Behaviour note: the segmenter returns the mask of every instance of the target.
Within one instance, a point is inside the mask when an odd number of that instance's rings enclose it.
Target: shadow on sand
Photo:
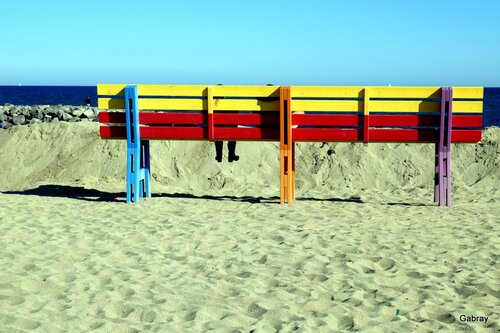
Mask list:
[[[36,188],[19,191],[6,191],[1,193],[7,194],[26,195],[31,195],[43,197],[54,197],[67,198],[86,201],[97,202],[126,202],[126,192],[106,192],[94,189],[87,189],[83,187],[64,185],[42,185]],[[263,197],[241,196],[215,195],[203,195],[199,196],[187,193],[153,193],[152,198],[176,198],[191,199],[214,200],[221,200],[252,203],[272,203],[279,204],[279,196]],[[357,203],[363,203],[363,201],[358,197],[344,198],[327,198],[323,199],[315,198],[297,198],[296,201],[321,201]]]

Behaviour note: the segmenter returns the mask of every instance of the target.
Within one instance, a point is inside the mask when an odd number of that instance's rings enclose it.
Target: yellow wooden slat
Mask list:
[[[139,110],[185,110],[200,111],[207,110],[207,104],[206,100],[196,99],[139,99]]]
[[[363,112],[364,108],[364,104],[363,100],[358,101],[318,100],[293,100],[291,104],[292,111],[305,111],[346,112]]]
[[[206,97],[208,85],[138,85],[138,92],[139,96],[177,96],[181,97],[186,96]]]
[[[370,98],[413,98],[418,99],[437,98],[441,97],[441,87],[405,87],[395,86],[393,87],[370,87]]]
[[[463,101],[454,101],[453,104],[452,109],[453,107],[453,113],[482,113],[483,111],[483,102],[477,101],[479,102],[473,101],[475,102]]]
[[[280,86],[234,86],[216,85],[218,86],[213,86],[214,96],[227,97],[274,97],[279,98],[279,94]]]
[[[440,112],[441,104],[440,102],[434,102],[412,101],[377,101],[371,100],[369,107],[370,112]]]
[[[97,87],[97,95],[100,96],[113,96],[120,95],[120,96],[124,95],[124,88],[127,86],[124,84],[98,84]]]
[[[196,99],[173,99],[139,98],[139,110],[186,110],[201,111],[207,109],[207,105],[206,100]],[[98,107],[102,109],[124,109],[124,103],[123,99],[98,98]]]
[[[440,112],[441,108],[441,103],[439,102],[405,101],[376,101],[370,100],[369,112]],[[453,113],[482,113],[482,102],[468,102],[459,101],[461,102],[453,101]]]
[[[256,99],[220,99],[214,98],[214,111],[279,111],[279,101],[269,102],[260,101]]]
[[[181,97],[188,96],[193,96],[206,97],[206,93],[207,85],[159,85],[137,84],[139,96],[166,96],[164,97],[177,96]],[[98,96],[108,96],[123,95],[123,91],[127,84],[99,84],[97,87]]]
[[[138,92],[139,96],[164,96],[168,97],[173,96],[177,96],[181,97],[186,96],[206,96],[208,85],[146,85],[138,84]],[[279,86],[224,86],[212,85],[214,96],[229,97],[279,97]],[[98,84],[98,95],[103,96],[123,95],[123,91],[126,86],[125,84]]]
[[[124,109],[125,107],[124,100],[122,99],[101,98],[98,98],[98,108],[101,109]]]
[[[456,99],[460,98],[475,99],[483,99],[484,97],[484,88],[482,87],[453,87],[453,98]]]
[[[363,98],[363,91],[364,87],[346,86],[291,86],[291,97],[294,98],[335,98]]]

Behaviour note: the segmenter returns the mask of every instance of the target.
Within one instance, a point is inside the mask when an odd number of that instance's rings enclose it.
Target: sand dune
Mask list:
[[[153,197],[136,205],[124,205],[125,169],[125,142],[99,140],[96,123],[64,123],[14,127],[0,132],[0,201],[0,265],[0,331],[15,331],[180,332],[321,332],[354,331],[378,332],[495,331],[499,329],[500,270],[496,262],[499,254],[500,179],[499,128],[485,129],[483,144],[453,146],[453,209],[441,208],[432,205],[433,151],[432,145],[300,143],[297,148],[297,201],[292,206],[279,206],[279,155],[277,143],[238,142],[239,162],[218,164],[214,159],[214,146],[206,142],[152,142]],[[488,323],[461,323],[460,315],[489,316]]]

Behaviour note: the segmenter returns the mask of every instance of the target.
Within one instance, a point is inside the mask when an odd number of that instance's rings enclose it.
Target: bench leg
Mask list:
[[[127,150],[127,203],[132,202],[138,202],[140,195],[140,150],[135,147]]]
[[[434,201],[440,205],[438,206],[445,206],[451,207],[451,141],[452,119],[453,92],[452,88],[442,88],[440,123],[439,134],[439,142],[436,146],[435,182]]]
[[[143,180],[142,178],[142,186],[141,190],[142,197],[151,197],[150,178],[150,148],[148,140],[141,140],[141,167]]]

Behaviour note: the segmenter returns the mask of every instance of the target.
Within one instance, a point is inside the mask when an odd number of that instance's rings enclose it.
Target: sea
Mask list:
[[[97,106],[97,91],[96,86],[0,86],[0,106],[8,103],[16,105],[55,105],[59,104],[70,105],[84,105],[86,99],[90,98],[92,106]],[[483,127],[494,126],[500,127],[500,88],[484,88],[484,95]]]

